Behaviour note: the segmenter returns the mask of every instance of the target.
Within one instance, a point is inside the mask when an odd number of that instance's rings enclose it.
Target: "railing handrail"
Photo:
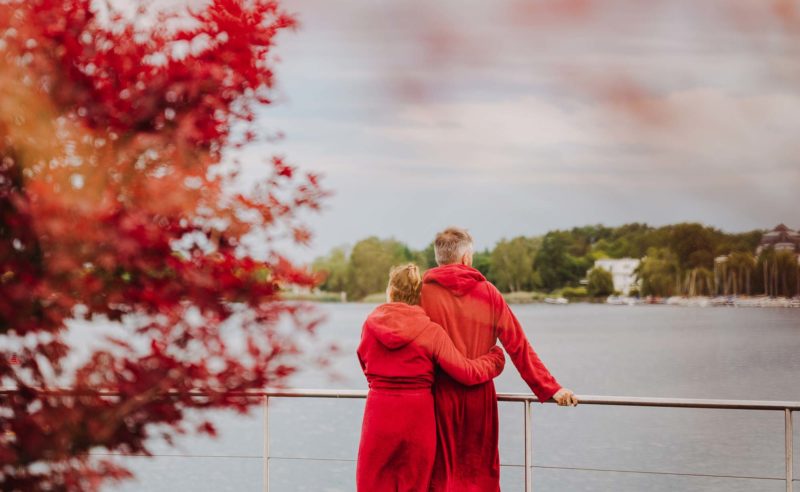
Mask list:
[[[695,408],[749,410],[781,410],[800,411],[800,401],[742,400],[716,399],[696,399],[661,397],[647,397],[592,395],[578,395],[581,405],[641,406],[648,407]],[[290,398],[294,397],[355,399],[366,398],[369,390],[342,389],[264,388],[239,391],[231,393],[236,396],[257,397],[271,397]],[[111,390],[76,390],[72,388],[56,387],[52,388],[33,390],[42,394],[71,396],[86,395],[109,396],[120,396],[119,392]],[[499,401],[516,402],[540,402],[535,395],[527,393],[498,392],[497,397]],[[207,396],[210,392],[202,390],[169,390],[166,394],[195,396],[200,397]],[[17,393],[18,389],[10,387],[0,387],[0,395]],[[552,399],[544,403],[554,403]]]
[[[581,404],[596,405],[711,409],[740,410],[758,410],[781,411],[784,415],[785,426],[784,430],[785,446],[785,483],[787,492],[793,492],[793,412],[800,411],[800,402],[794,401],[727,400],[717,399],[697,399],[649,397],[600,396],[594,395],[578,395]],[[268,436],[269,416],[269,402],[270,398],[363,398],[367,396],[369,390],[323,390],[301,389],[275,389],[262,392],[264,404],[264,427],[266,435],[264,441],[264,492],[269,492],[269,440]],[[535,395],[524,393],[497,393],[498,401],[520,402],[524,404],[524,488],[526,492],[532,492],[532,448],[531,429],[532,425],[531,404],[539,401]],[[544,403],[554,402],[550,400]]]
[[[782,411],[785,416],[785,480],[787,492],[793,492],[793,424],[792,413],[800,410],[800,402],[794,401],[727,400],[717,399],[695,399],[675,398],[578,395],[581,405],[598,405],[654,407],[715,409],[738,410],[761,410]],[[246,397],[261,398],[263,402],[263,423],[264,427],[263,450],[263,491],[269,492],[269,399],[274,398],[319,398],[352,399],[366,398],[369,390],[330,389],[266,388],[240,391],[232,394]],[[531,404],[539,401],[535,395],[527,393],[497,393],[498,401],[519,402],[524,403],[525,491],[530,492],[532,488],[532,453],[531,430],[532,423]],[[77,390],[72,388],[31,389],[42,394],[70,396],[90,395],[97,396],[121,396],[121,392],[110,390]],[[187,395],[201,397],[210,395],[213,391],[194,390],[183,391],[173,390],[165,393],[169,395]],[[0,395],[9,395],[19,392],[18,388],[0,387]]]
[[[605,396],[595,395],[577,395],[581,404],[596,405],[633,406],[684,408],[730,409],[749,410],[781,410],[800,411],[800,401],[731,400],[721,399],[694,399],[659,397]],[[368,390],[331,390],[309,389],[269,389],[261,393],[253,393],[257,395],[275,397],[350,398],[363,398],[367,396]],[[535,395],[528,393],[519,393],[501,392],[496,394],[499,401],[520,402],[540,402]],[[555,403],[552,399],[544,403]]]

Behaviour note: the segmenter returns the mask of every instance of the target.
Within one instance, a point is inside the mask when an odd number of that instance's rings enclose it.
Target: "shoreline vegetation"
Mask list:
[[[639,222],[613,227],[600,224],[551,231],[539,236],[522,236],[498,241],[493,247],[475,251],[473,266],[495,285],[511,304],[591,302],[615,304],[664,303],[683,305],[792,305],[791,299],[800,297],[800,243],[795,232],[782,225],[771,231],[764,230],[730,233],[698,223],[683,223],[654,227]],[[310,268],[323,279],[317,289],[290,293],[288,298],[325,302],[360,301],[377,302],[382,301],[390,267],[414,261],[423,271],[436,266],[432,243],[419,251],[393,238],[385,239],[372,236],[361,240],[350,246],[337,247],[313,262]],[[620,274],[606,269],[614,260],[631,265],[630,270]],[[790,239],[776,244],[775,239],[784,236]]]
[[[662,305],[686,307],[763,307],[800,308],[800,297],[789,298],[783,297],[751,296],[719,296],[715,297],[701,296],[674,296],[666,298],[651,297],[645,298],[611,295],[607,297],[565,297],[559,293],[529,292],[520,291],[511,293],[504,293],[503,296],[508,304],[513,305],[538,304],[605,304],[619,306],[644,305]],[[300,301],[320,303],[336,303],[379,304],[386,301],[385,293],[375,293],[354,301],[347,299],[343,293],[320,292],[306,293],[297,293],[287,292],[282,297],[288,301]]]

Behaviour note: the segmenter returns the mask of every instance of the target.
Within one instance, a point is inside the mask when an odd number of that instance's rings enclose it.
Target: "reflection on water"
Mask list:
[[[535,305],[513,307],[538,352],[559,380],[580,394],[701,398],[800,400],[800,310],[674,308],[657,306],[619,307],[600,305],[549,306]],[[659,472],[692,474],[783,477],[783,415],[779,412],[684,409],[596,407],[563,408],[535,404],[533,413],[534,489],[540,491],[677,491],[784,491],[782,481],[664,475]],[[283,400],[271,404],[271,485],[273,491],[354,491],[355,458],[363,409],[362,400]],[[214,414],[222,435],[217,440],[186,438],[175,448],[156,446],[156,454],[206,456],[196,459],[178,457],[128,458],[126,462],[138,474],[138,481],[116,488],[129,491],[261,490],[262,421],[259,411],[249,416]],[[343,378],[333,381],[324,373],[309,371],[295,376],[293,386],[312,388],[365,388],[365,382],[354,355],[362,322],[372,305],[321,305],[330,316],[319,336],[338,341],[343,350],[333,367]],[[503,491],[522,491],[522,404],[500,403]],[[527,391],[511,364],[497,381],[498,391]],[[599,470],[635,470],[648,473],[627,474]],[[590,468],[595,471],[562,470],[550,467]],[[800,456],[800,429],[794,437]]]

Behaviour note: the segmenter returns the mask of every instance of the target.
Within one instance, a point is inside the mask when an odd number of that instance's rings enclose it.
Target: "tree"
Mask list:
[[[780,296],[789,297],[799,294],[797,286],[800,282],[797,278],[800,274],[797,255],[791,251],[777,251],[772,247],[768,247],[762,251],[758,258],[757,268],[761,271],[763,282],[763,291],[767,296],[776,297]]]
[[[775,259],[775,269],[778,280],[778,289],[776,290],[781,296],[790,297],[798,294],[795,290],[798,272],[798,256],[792,251],[784,251],[777,252]]]
[[[548,232],[542,240],[542,244],[535,256],[534,267],[539,274],[543,287],[551,291],[566,285],[575,285],[584,276],[586,271],[591,265],[591,260],[585,257],[577,258],[568,253],[568,249],[571,243],[569,233],[561,231]]]
[[[268,103],[273,80],[273,45],[276,34],[293,26],[295,21],[270,0],[213,0],[191,13],[154,14],[152,27],[136,27],[111,10],[107,22],[93,10],[111,8],[89,0],[8,0],[0,5],[0,203],[0,382],[18,390],[0,400],[0,490],[98,490],[104,482],[131,476],[120,464],[88,452],[100,448],[106,452],[149,453],[148,438],[156,432],[168,440],[194,429],[183,417],[188,409],[247,409],[259,402],[237,396],[244,390],[280,383],[295,367],[299,337],[313,329],[316,317],[301,305],[280,303],[280,290],[290,284],[313,286],[317,278],[288,262],[269,239],[288,232],[297,244],[306,242],[310,234],[296,216],[300,209],[316,209],[324,194],[315,175],[303,175],[277,156],[266,163],[269,176],[245,192],[232,192],[241,164],[222,155],[253,140],[254,108]],[[102,321],[130,331],[124,336],[105,336],[87,361],[73,373],[63,369],[71,348],[62,341],[71,319]],[[296,331],[275,330],[277,321],[285,316],[295,321]],[[55,386],[70,385],[79,396],[51,396]],[[247,240],[251,233],[263,233],[267,239],[256,251]],[[201,421],[196,431],[215,434],[212,424]],[[189,389],[207,393],[201,400],[188,394]],[[100,396],[98,390],[117,392],[119,397]]]
[[[492,257],[491,259],[492,252],[487,249],[480,251],[476,251],[473,256],[473,267],[482,273],[486,277],[492,281],[490,274],[492,266]]]
[[[713,263],[715,247],[714,246],[712,230],[696,223],[685,223],[672,226],[669,242],[669,247],[675,254],[680,268],[684,271],[699,267],[708,268],[713,268]]]
[[[497,243],[490,256],[489,278],[502,292],[516,292],[526,290],[533,290],[539,280],[534,269],[534,262],[541,240],[523,237],[519,236],[511,240],[504,239]]]
[[[568,253],[575,257],[586,256],[592,249],[594,245],[601,241],[606,241],[611,238],[613,231],[611,228],[598,224],[572,228],[568,233],[571,239],[568,249]]]
[[[424,250],[417,250],[412,252],[413,261],[417,264],[422,271],[432,268],[437,266],[435,257],[435,253],[434,244],[430,243]]]
[[[597,252],[601,252],[612,258],[621,258],[626,257],[641,258],[646,252],[649,247],[655,245],[655,240],[656,230],[646,224],[630,223],[610,230],[610,234],[606,237],[600,238],[597,242],[592,245],[592,251]]]
[[[637,269],[637,276],[641,284],[641,293],[646,296],[649,295],[663,297],[673,296],[680,292],[680,270],[676,255],[666,248],[650,248]]]
[[[608,296],[614,293],[613,279],[611,273],[604,269],[603,268],[595,267],[588,273],[588,279],[587,290],[590,296],[595,297],[603,297]]]
[[[696,267],[689,271],[686,276],[685,285],[683,290],[688,296],[707,295],[712,295],[714,292],[714,285],[713,281],[714,275],[712,271],[706,268],[700,267]]]
[[[744,294],[751,295],[751,278],[756,266],[755,259],[751,253],[747,252],[733,252],[728,257],[726,266],[725,264],[727,281],[723,292],[731,292],[735,295]],[[727,286],[732,284],[730,288]]]
[[[736,252],[743,253],[752,253],[757,247],[765,231],[761,230],[747,231],[749,232],[728,234],[718,232],[717,245],[717,250],[718,254],[727,254]]]
[[[343,292],[347,290],[348,270],[349,264],[347,252],[344,247],[336,247],[327,256],[316,259],[312,265],[312,270],[321,274],[324,279],[320,285],[320,289],[330,292]]]
[[[393,239],[383,240],[376,237],[370,237],[357,243],[351,253],[348,271],[347,292],[349,299],[361,299],[367,295],[385,291],[388,283],[389,274],[391,267],[412,260],[412,255],[407,246]]]

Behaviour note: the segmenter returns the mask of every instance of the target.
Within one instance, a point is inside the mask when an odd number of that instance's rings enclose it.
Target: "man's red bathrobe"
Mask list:
[[[432,322],[421,307],[400,303],[388,303],[378,307],[369,315],[362,329],[362,337],[357,353],[370,387],[367,399],[357,462],[357,490],[363,492],[418,492],[427,490],[434,461],[436,442],[436,435],[432,389],[435,363],[461,384],[472,385],[486,382],[497,376],[503,369],[505,358],[501,348],[490,346],[474,360],[467,359],[457,350],[441,326]]]
[[[474,357],[485,353],[500,340],[523,379],[542,402],[549,400],[561,387],[533,350],[520,325],[497,289],[477,269],[459,264],[450,264],[431,269],[425,274],[422,292],[422,306],[430,318],[444,328],[459,351],[468,357]],[[466,387],[438,370],[435,375],[434,394],[437,431],[437,451],[430,491],[440,492],[499,492],[498,412],[495,388],[492,380],[478,386]]]

